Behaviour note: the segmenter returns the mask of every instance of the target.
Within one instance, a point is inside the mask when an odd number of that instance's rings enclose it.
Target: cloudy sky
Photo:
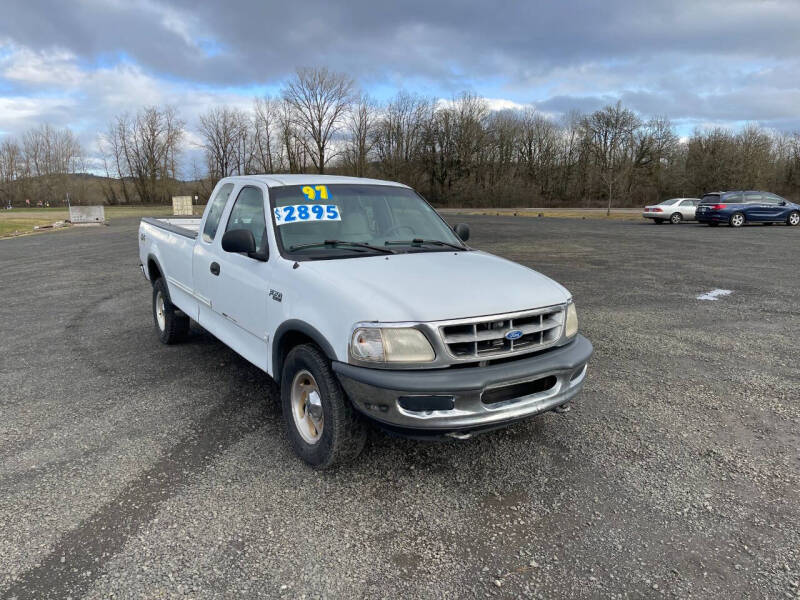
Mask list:
[[[402,1],[230,0],[215,2],[192,0],[3,0],[0,10],[0,139],[42,122],[73,128],[89,146],[113,114],[150,104],[175,104],[191,128],[199,113],[216,103],[249,107],[255,95],[274,94],[296,66],[325,66],[350,74],[364,90],[383,101],[399,89],[447,98],[467,89],[491,100],[496,107],[532,104],[549,114],[574,109],[588,111],[618,100],[645,115],[668,115],[685,135],[697,126],[722,125],[736,128],[749,121],[782,130],[800,129],[800,0],[633,0],[495,1]]]

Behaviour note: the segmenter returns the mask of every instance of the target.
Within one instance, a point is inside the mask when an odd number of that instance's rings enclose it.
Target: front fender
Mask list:
[[[305,337],[310,338],[323,352],[331,361],[337,361],[337,356],[332,346],[325,337],[318,330],[308,323],[302,320],[296,319],[291,319],[282,323],[275,332],[272,343],[272,376],[276,381],[280,381],[280,375],[286,353],[287,344],[291,343],[296,339],[294,334],[300,334]]]

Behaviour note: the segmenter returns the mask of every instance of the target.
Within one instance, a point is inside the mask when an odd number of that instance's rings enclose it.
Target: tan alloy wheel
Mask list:
[[[305,442],[312,445],[317,443],[322,435],[324,420],[321,396],[316,382],[312,374],[306,370],[302,370],[295,375],[291,388],[291,406],[292,414],[296,428]]]

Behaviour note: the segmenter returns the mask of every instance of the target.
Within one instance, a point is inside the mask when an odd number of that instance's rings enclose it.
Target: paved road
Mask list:
[[[155,338],[150,311],[150,289],[137,270],[135,222],[120,220],[100,229],[79,229],[0,241],[0,415],[0,596],[21,598],[242,597],[340,598],[411,597],[797,597],[800,572],[800,371],[798,367],[800,230],[781,226],[732,229],[585,220],[460,217],[473,226],[473,245],[517,260],[556,278],[574,292],[585,333],[597,348],[585,391],[569,414],[549,414],[514,427],[463,442],[427,444],[373,434],[359,463],[333,473],[314,473],[293,457],[285,441],[274,387],[266,376],[198,329],[184,345],[164,348]],[[718,301],[699,301],[695,297],[716,287],[734,291]]]

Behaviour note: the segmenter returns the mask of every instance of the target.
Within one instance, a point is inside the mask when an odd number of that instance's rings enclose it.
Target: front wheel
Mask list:
[[[742,227],[745,222],[745,218],[744,214],[737,212],[732,215],[729,220],[730,227]]]
[[[679,224],[682,220],[682,216],[681,214],[676,212],[677,213],[673,213],[670,217],[670,222],[673,224]]]
[[[790,226],[796,226],[800,225],[800,212],[796,211],[792,211],[787,218],[787,224]]]
[[[330,362],[314,344],[303,344],[292,349],[286,357],[281,376],[281,405],[288,439],[295,452],[312,467],[323,469],[345,463],[356,458],[362,450],[366,439],[366,427],[349,401],[331,368]]]
[[[190,318],[178,310],[170,301],[167,287],[163,278],[158,278],[153,286],[153,314],[160,341],[165,344],[170,345],[182,341],[190,330]]]

